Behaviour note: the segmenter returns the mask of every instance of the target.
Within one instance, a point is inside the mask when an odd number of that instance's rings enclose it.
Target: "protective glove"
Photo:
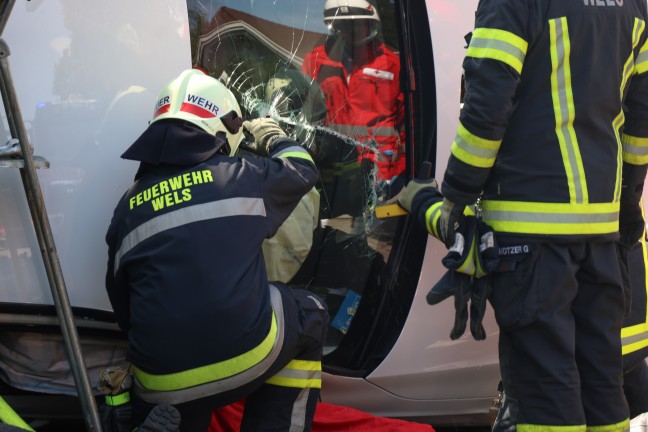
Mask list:
[[[474,257],[476,253],[475,237],[476,222],[474,217],[467,217],[467,223],[463,226],[463,230],[456,233],[454,243],[449,249],[448,253],[441,261],[448,270],[441,279],[429,292],[426,297],[426,301],[431,305],[437,304],[450,296],[454,296],[455,318],[450,335],[452,340],[458,339],[465,331],[469,316],[468,305],[471,295],[471,287],[475,270]]]
[[[448,254],[442,259],[442,263],[448,270],[441,279],[428,293],[426,297],[427,303],[431,305],[437,304],[449,297],[454,295],[455,317],[454,323],[450,336],[453,340],[459,338],[465,331],[468,318],[470,318],[470,330],[474,340],[482,340],[486,338],[486,334],[483,323],[487,302],[492,292],[492,288],[488,274],[496,268],[499,262],[498,249],[494,231],[478,216],[465,216],[463,223],[455,233],[455,243],[448,249]]]
[[[492,286],[490,278],[488,274],[494,270],[499,263],[498,247],[493,229],[482,220],[481,217],[476,217],[476,234],[479,241],[478,250],[475,257],[475,278],[472,285],[470,295],[470,330],[472,335],[475,340],[483,340],[487,337],[483,324],[484,317],[488,299],[492,292]]]
[[[474,279],[471,287],[470,296],[470,330],[472,335],[475,340],[484,340],[486,337],[486,332],[483,326],[483,321],[486,309],[488,299],[492,293],[492,286],[490,278],[485,277],[478,279]]]
[[[441,212],[438,224],[439,228],[439,234],[446,247],[450,248],[455,242],[455,233],[461,229],[465,219],[463,213],[465,206],[456,204],[444,197],[441,208]]]
[[[480,278],[490,273],[497,268],[499,261],[499,252],[497,242],[494,231],[490,226],[481,219],[481,215],[475,218],[476,222],[476,235],[478,243],[475,264],[475,277]]]
[[[401,207],[411,213],[413,200],[416,195],[423,190],[427,189],[431,189],[435,192],[440,194],[438,190],[438,186],[435,179],[427,179],[423,180],[417,179],[413,179],[405,186],[398,196],[397,202]]]
[[[438,303],[448,297],[454,296],[454,302],[455,312],[454,323],[450,333],[450,339],[455,340],[462,336],[466,328],[469,315],[468,310],[468,302],[470,298],[470,293],[472,281],[472,277],[466,274],[457,272],[449,269],[425,297],[428,304],[433,305]]]
[[[267,156],[269,151],[269,147],[279,138],[288,136],[286,134],[276,121],[268,117],[264,117],[248,121],[243,122],[242,126],[246,130],[254,137],[254,142],[253,146],[255,151],[262,156]]]

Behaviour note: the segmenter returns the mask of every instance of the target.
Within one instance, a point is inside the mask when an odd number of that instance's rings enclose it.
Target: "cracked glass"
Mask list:
[[[404,184],[405,158],[404,105],[400,76],[400,62],[393,0],[370,2],[362,0],[337,1],[309,0],[241,1],[188,0],[192,62],[225,84],[239,100],[243,117],[248,120],[268,116],[276,119],[286,132],[311,152],[321,174],[315,190],[307,195],[284,226],[289,235],[277,235],[274,243],[263,246],[270,278],[309,289],[327,303],[331,319],[324,353],[331,354],[351,331],[357,309],[377,297],[396,231],[397,219],[376,219],[375,208],[394,196]],[[234,147],[239,157],[256,157],[245,140]]]

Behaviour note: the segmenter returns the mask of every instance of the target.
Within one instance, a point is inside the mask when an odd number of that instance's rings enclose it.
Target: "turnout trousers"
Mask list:
[[[499,237],[500,263],[498,269],[491,274],[493,286],[491,301],[500,330],[499,359],[506,401],[494,426],[493,431],[540,431],[563,430],[568,425],[570,432],[589,430],[611,432],[626,430],[629,425],[629,414],[623,391],[623,372],[621,350],[621,330],[626,302],[617,247],[614,241],[590,241],[563,243],[531,240],[527,238]]]
[[[283,345],[277,357],[269,367],[252,380],[243,385],[220,392],[181,403],[173,403],[181,414],[180,432],[204,432],[208,430],[213,409],[246,399],[241,428],[241,432],[262,431],[288,431],[293,432],[310,431],[321,388],[321,360],[328,319],[326,304],[308,291],[303,289],[294,289],[275,281],[270,288],[281,294],[281,302],[284,324]],[[156,403],[144,402],[136,387],[133,398],[133,420],[135,426],[141,424]],[[275,314],[280,313],[275,307]]]
[[[630,410],[630,417],[633,418],[648,411],[648,367],[646,360],[648,353],[648,288],[646,268],[647,268],[648,254],[645,236],[639,243],[630,248],[620,246],[620,252],[624,254],[628,269],[628,278],[626,282],[631,293],[631,305],[626,312],[626,316],[621,334],[622,340],[624,377],[624,390]]]

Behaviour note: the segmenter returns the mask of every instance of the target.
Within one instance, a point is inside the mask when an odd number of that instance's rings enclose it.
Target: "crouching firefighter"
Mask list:
[[[233,94],[217,80],[198,70],[186,70],[165,87],[157,99],[151,124],[121,157],[141,162],[134,181],[117,205],[106,236],[109,252],[106,286],[120,328],[129,336],[128,359],[133,365],[133,425],[140,425],[155,406],[172,404],[180,414],[180,431],[207,431],[213,409],[246,398],[245,412],[241,430],[310,430],[321,385],[321,357],[327,313],[323,302],[311,293],[268,282],[261,249],[264,239],[272,236],[302,198],[314,186],[318,173],[310,155],[269,118],[243,122],[239,106]],[[230,147],[241,140],[244,127],[254,138],[255,150],[270,157],[243,159],[229,156]]]

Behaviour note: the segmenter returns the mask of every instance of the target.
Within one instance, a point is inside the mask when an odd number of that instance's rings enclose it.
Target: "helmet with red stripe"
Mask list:
[[[231,146],[236,146],[242,137],[241,125],[242,121],[240,107],[233,93],[219,81],[198,69],[190,69],[184,71],[176,78],[168,83],[158,95],[151,123],[166,119],[181,119],[192,123],[210,134],[215,135],[220,132],[225,133]]]

